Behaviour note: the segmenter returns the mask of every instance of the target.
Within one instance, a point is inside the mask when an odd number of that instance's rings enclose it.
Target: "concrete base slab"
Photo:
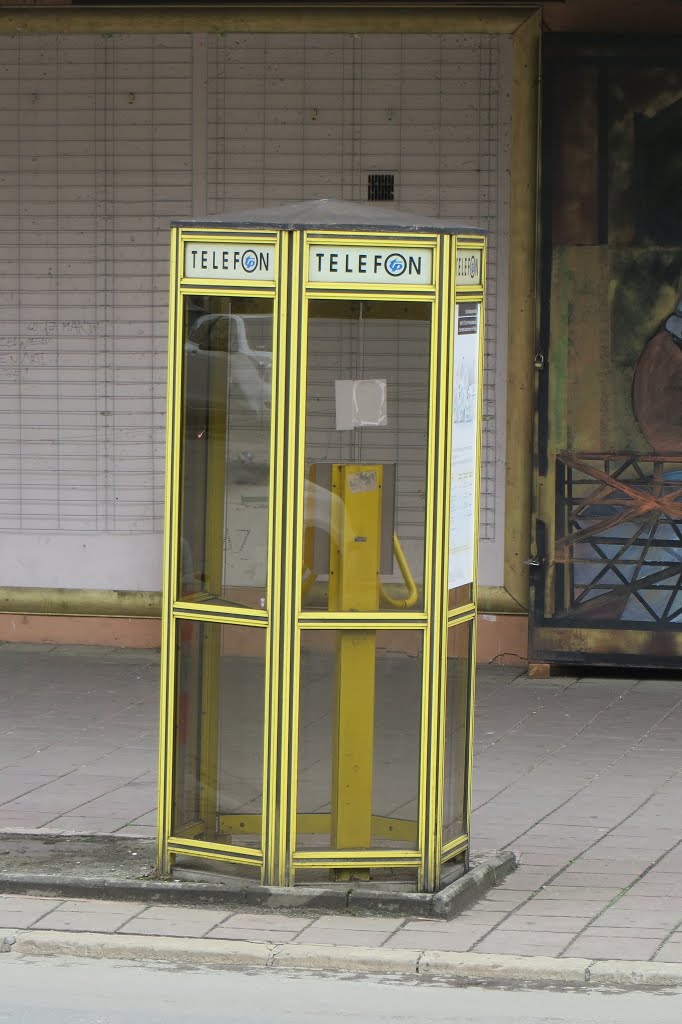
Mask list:
[[[44,835],[18,836],[5,833],[0,836],[0,847],[3,851],[0,893],[125,900],[200,906],[225,906],[238,905],[280,910],[289,909],[326,910],[358,914],[407,915],[447,920],[469,907],[500,882],[517,866],[514,852],[506,851],[485,858],[436,894],[400,892],[393,888],[371,887],[365,883],[323,886],[268,887],[240,879],[221,876],[220,880],[164,880],[153,877],[153,846],[148,841],[106,836],[54,836]]]

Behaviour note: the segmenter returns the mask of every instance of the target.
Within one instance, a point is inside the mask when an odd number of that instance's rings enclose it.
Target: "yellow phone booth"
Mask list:
[[[436,892],[468,859],[473,709],[485,240],[481,232],[382,206],[321,200],[223,217],[176,221],[172,227],[170,337],[158,865],[165,876],[177,869],[212,870],[270,885],[388,882],[407,891]]]

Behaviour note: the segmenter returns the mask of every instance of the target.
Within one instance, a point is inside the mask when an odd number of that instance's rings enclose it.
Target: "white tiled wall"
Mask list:
[[[29,36],[0,38],[0,306],[0,551],[5,585],[159,588],[163,474],[168,225],[172,217],[328,195],[357,200],[366,198],[367,174],[376,171],[396,174],[396,201],[408,209],[457,218],[491,230],[488,317],[482,559],[500,549],[503,387],[506,272],[505,240],[508,121],[508,39],[494,36],[284,35]]]

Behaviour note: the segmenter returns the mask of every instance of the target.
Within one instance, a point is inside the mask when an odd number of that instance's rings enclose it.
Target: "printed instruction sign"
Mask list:
[[[479,375],[481,304],[477,302],[457,302],[455,314],[454,362],[450,504],[448,583],[449,590],[473,582],[474,576],[476,513],[479,388]]]

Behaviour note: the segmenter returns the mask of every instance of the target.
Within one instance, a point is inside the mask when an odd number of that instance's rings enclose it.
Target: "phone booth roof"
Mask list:
[[[282,205],[195,218],[173,218],[172,226],[199,227],[223,227],[229,229],[256,228],[260,229],[297,230],[362,231],[366,233],[384,232],[401,233],[410,232],[421,233],[425,232],[452,235],[485,235],[485,230],[442,218],[436,218],[403,210],[391,205],[390,208],[373,203],[350,202],[326,198]]]

